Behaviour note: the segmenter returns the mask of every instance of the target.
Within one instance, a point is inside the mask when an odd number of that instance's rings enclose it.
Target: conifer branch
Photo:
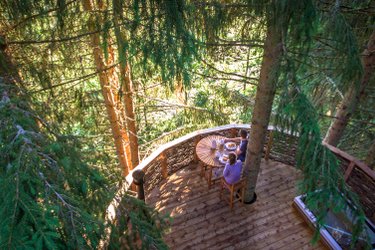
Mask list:
[[[102,70],[97,71],[93,73],[82,76],[81,77],[70,80],[54,85],[44,88],[29,92],[32,94],[44,91],[53,89],[54,88],[62,86],[75,82],[79,81],[80,82],[91,78],[102,72],[109,70],[119,65],[119,62],[116,63],[111,65]]]
[[[193,72],[194,74],[204,77],[216,80],[225,81],[234,81],[248,84],[254,86],[256,86],[259,85],[253,82],[250,82],[246,80],[239,79],[233,78],[227,78],[217,77],[210,75],[205,74],[197,72]]]
[[[211,42],[205,43],[206,46],[211,47],[241,47],[258,48],[263,48],[264,46],[260,44],[252,43],[244,43],[233,41],[235,42],[219,43],[215,43]]]
[[[146,99],[151,100],[157,101],[161,103],[166,104],[169,106],[172,106],[180,108],[194,109],[195,110],[207,112],[217,115],[222,116],[226,115],[222,113],[218,113],[208,109],[194,106],[179,104],[175,103],[171,103],[165,100],[158,98],[154,98],[139,94],[137,95],[139,95]]]
[[[61,10],[61,9],[66,7],[77,1],[78,0],[73,0],[68,2],[67,2],[63,5],[65,6],[60,6],[52,9],[46,10],[36,14],[29,16],[28,16],[17,23],[13,25],[7,29],[6,29],[4,33],[8,32],[15,29],[22,24],[29,21],[33,19],[50,13],[53,12]]]
[[[214,66],[203,59],[201,58],[200,60],[210,68],[213,69],[218,72],[222,74],[233,76],[239,77],[247,80],[254,81],[258,82],[259,79],[257,78],[249,77],[242,75],[230,72],[226,72],[218,69]]]
[[[74,36],[61,38],[59,39],[54,39],[36,40],[32,40],[14,41],[8,41],[7,44],[10,45],[23,45],[40,44],[44,44],[57,43],[66,42],[79,39],[90,35],[99,33],[103,31],[103,29],[99,30],[93,31],[92,32],[88,32]]]
[[[16,218],[16,214],[18,209],[19,195],[19,173],[17,172],[15,173],[16,187],[16,194],[14,198],[15,198],[15,202],[12,217],[10,227],[11,227],[10,234],[8,241],[8,247],[10,247],[12,242],[13,237],[14,227],[16,224],[15,222]]]

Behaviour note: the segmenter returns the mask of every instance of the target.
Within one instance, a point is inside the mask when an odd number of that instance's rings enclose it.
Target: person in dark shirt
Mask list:
[[[246,154],[248,142],[247,136],[248,134],[246,130],[241,129],[240,132],[240,137],[238,138],[228,138],[223,141],[226,142],[232,141],[238,143],[238,142],[240,143],[235,152],[237,156],[237,159],[243,162],[244,162],[246,158]]]
[[[240,161],[244,162],[246,157],[247,146],[248,144],[247,135],[247,131],[243,130],[240,130],[240,134],[241,138],[240,140],[240,144],[236,151],[237,157]]]

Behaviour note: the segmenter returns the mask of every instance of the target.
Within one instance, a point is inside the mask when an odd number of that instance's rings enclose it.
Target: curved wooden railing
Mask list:
[[[201,138],[210,135],[221,135],[227,137],[237,137],[240,129],[244,129],[249,130],[251,126],[247,125],[230,124],[223,126],[195,131],[187,135],[172,141],[161,146],[135,168],[131,172],[126,178],[126,182],[129,186],[133,180],[132,173],[136,170],[143,170],[145,173],[145,191],[146,193],[158,186],[161,181],[181,169],[195,162],[198,160],[195,154],[195,147]],[[273,127],[269,126],[269,131],[273,130]],[[269,137],[267,136],[267,142]]]
[[[108,215],[110,219],[115,217],[116,200],[120,200],[123,195],[129,188],[133,180],[132,173],[136,170],[141,170],[145,172],[144,182],[145,192],[147,193],[157,186],[166,178],[181,169],[197,161],[195,153],[195,146],[201,138],[210,135],[220,135],[228,137],[233,137],[237,136],[240,129],[250,130],[250,125],[238,124],[232,124],[208,129],[199,130],[172,141],[161,146],[129,173],[117,195],[117,199],[108,207]],[[344,172],[345,179],[355,192],[359,194],[360,200],[365,210],[366,216],[375,222],[375,171],[371,170],[365,164],[344,152],[330,145],[325,145],[339,158],[341,167]],[[277,131],[274,126],[269,126],[264,151],[264,157],[290,165],[296,165],[295,159],[298,138],[288,133],[282,133]]]
[[[345,152],[335,147],[325,143],[323,144],[334,153],[340,162],[340,166],[344,174],[344,178],[347,184],[351,187],[354,192],[358,194],[361,204],[368,219],[375,223],[375,171],[369,168],[366,164]]]

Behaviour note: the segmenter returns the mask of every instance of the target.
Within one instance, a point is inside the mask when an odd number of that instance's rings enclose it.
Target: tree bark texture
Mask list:
[[[276,89],[276,84],[278,77],[278,72],[280,64],[280,60],[282,55],[282,38],[281,31],[274,26],[276,25],[268,24],[267,35],[264,47],[264,53],[261,67],[259,84],[258,84],[251,125],[250,138],[247,149],[246,158],[244,166],[244,173],[246,177],[247,183],[245,190],[245,202],[250,202],[253,198],[260,167],[261,158],[272,108],[273,101]]]
[[[122,87],[124,94],[124,102],[126,119],[126,123],[129,135],[130,150],[131,156],[131,160],[132,164],[130,169],[132,169],[139,164],[138,138],[137,133],[133,103],[133,86],[131,76],[131,69],[129,63],[125,63],[124,65],[120,64],[120,70],[122,82]]]
[[[345,94],[343,99],[340,105],[338,106],[335,117],[330,127],[325,136],[324,141],[328,144],[335,146],[338,144],[350,119],[351,116],[357,107],[364,92],[366,87],[371,79],[372,76],[375,69],[375,31],[373,31],[366,48],[363,53],[362,59],[362,63],[364,71],[363,75],[360,82],[358,87],[355,83],[351,85],[348,90]]]
[[[365,162],[371,169],[375,170],[375,140],[374,140],[368,152],[366,157]]]
[[[114,15],[113,19],[115,26],[115,34],[117,43],[117,47],[118,55],[120,63],[120,71],[121,89],[123,93],[123,102],[124,106],[125,118],[129,140],[129,146],[131,161],[130,169],[132,169],[139,164],[139,151],[138,138],[136,126],[136,119],[134,111],[133,100],[133,84],[131,76],[131,67],[127,55],[126,48],[123,46],[126,41],[125,34],[121,32],[121,27],[119,24],[122,19],[121,7],[119,1],[113,1]]]
[[[120,166],[123,171],[123,175],[126,176],[129,172],[129,166],[131,165],[130,158],[130,154],[129,139],[124,126],[124,113],[118,93],[118,77],[113,67],[107,70],[107,66],[112,64],[114,60],[113,49],[108,47],[109,56],[108,61],[105,60],[103,52],[100,47],[100,36],[97,32],[90,35],[94,59],[96,67],[99,73],[99,79],[104,100],[114,140],[116,151],[119,161]],[[85,11],[92,11],[94,9],[90,0],[82,0],[83,6]],[[90,31],[96,30],[94,21],[91,16],[88,23]]]
[[[175,94],[177,98],[178,103],[183,105],[187,105],[187,102],[185,96],[184,87],[181,76],[176,79],[175,92]]]
[[[6,41],[6,37],[2,35],[2,31],[0,31],[0,76],[4,78],[4,82],[12,83],[21,83],[21,78],[19,72],[12,59],[11,56],[10,52],[5,41]]]

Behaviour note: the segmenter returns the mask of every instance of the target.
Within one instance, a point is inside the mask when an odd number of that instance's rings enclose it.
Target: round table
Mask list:
[[[227,154],[230,152],[235,152],[233,151],[229,151],[223,147],[219,150],[219,144],[217,144],[217,148],[216,149],[212,149],[212,143],[214,140],[219,141],[217,140],[225,139],[226,137],[218,135],[213,135],[202,138],[199,142],[196,147],[196,154],[200,161],[203,163],[202,168],[202,176],[203,176],[207,179],[208,183],[208,185],[209,189],[211,185],[215,180],[216,179],[212,179],[212,169],[214,168],[223,167],[225,164],[219,161],[219,160],[216,156],[216,152],[218,151],[222,154]],[[206,167],[209,167],[207,175],[206,173]]]
[[[196,154],[201,161],[207,165],[211,166],[212,167],[220,167],[224,165],[224,164],[219,161],[216,157],[216,152],[220,149],[213,149],[212,148],[212,143],[214,140],[219,141],[217,140],[225,139],[225,137],[217,135],[212,135],[201,139],[198,143],[196,147]],[[217,143],[217,148],[220,146]],[[220,152],[223,153],[223,150]]]

